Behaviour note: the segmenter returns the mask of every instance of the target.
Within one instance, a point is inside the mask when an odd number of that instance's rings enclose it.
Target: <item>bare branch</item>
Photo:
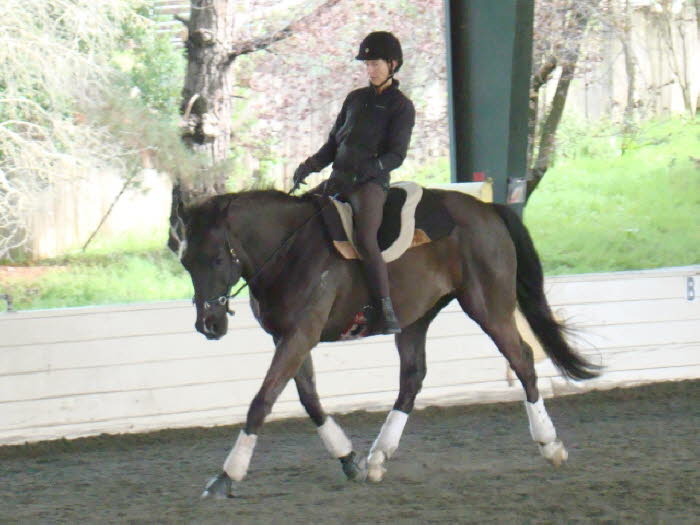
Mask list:
[[[261,50],[265,50],[266,48],[274,43],[287,38],[293,34],[291,30],[287,27],[269,36],[259,38],[236,44],[229,56],[229,62],[242,55]]]
[[[106,212],[95,229],[92,233],[88,238],[82,247],[81,251],[84,253],[87,247],[99,231],[107,219],[110,215],[113,209],[124,193],[135,177],[139,173],[135,170],[126,180],[123,185],[120,191],[116,196]]]
[[[235,44],[229,56],[227,66],[239,56],[264,49],[275,43],[290,37],[302,26],[311,22],[325,13],[342,0],[328,0],[322,4],[309,14],[291,23],[284,28],[270,35]]]

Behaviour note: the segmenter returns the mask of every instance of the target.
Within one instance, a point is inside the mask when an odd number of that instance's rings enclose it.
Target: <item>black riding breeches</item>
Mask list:
[[[389,297],[389,283],[387,267],[382,257],[377,238],[377,234],[382,221],[383,209],[387,196],[385,189],[379,184],[372,182],[368,182],[356,187],[349,197],[349,201],[353,209],[355,226],[356,244],[364,263],[371,294],[375,300],[385,297]]]

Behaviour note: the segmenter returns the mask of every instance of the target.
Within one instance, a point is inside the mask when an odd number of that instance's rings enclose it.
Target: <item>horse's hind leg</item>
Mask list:
[[[429,325],[442,307],[450,300],[443,299],[421,319],[406,327],[395,338],[400,358],[400,389],[398,397],[395,403],[372,446],[367,461],[367,479],[374,482],[381,481],[386,471],[385,463],[398,448],[400,439],[409,414],[413,410],[415,399],[422,386],[426,373],[425,348],[427,330]]]
[[[524,388],[526,397],[525,406],[529,421],[530,432],[533,440],[538,443],[541,454],[557,467],[568,458],[568,454],[561,441],[557,439],[555,427],[545,409],[544,402],[537,387],[537,377],[534,365],[533,353],[531,347],[523,341],[518,331],[514,315],[505,308],[501,312],[492,307],[487,316],[481,308],[475,307],[474,293],[459,298],[460,303],[465,312],[478,322],[484,331],[488,334],[505,357]]]
[[[537,379],[534,367],[533,351],[529,345],[519,337],[522,359],[524,363],[519,370],[514,365],[514,360],[509,359],[511,366],[523,385],[530,381],[534,382],[534,388],[526,389],[527,398],[524,403],[529,422],[530,433],[533,441],[537,442],[541,455],[557,467],[568,459],[568,453],[563,444],[557,437],[554,425],[545,408],[544,401],[537,388]],[[520,376],[524,369],[524,377]]]
[[[357,479],[360,475],[360,469],[355,461],[356,454],[353,450],[351,441],[331,416],[327,416],[322,408],[316,388],[312,358],[309,354],[294,378],[301,403],[305,408],[309,416],[316,425],[318,433],[325,447],[333,457],[340,460],[345,474],[351,480]]]

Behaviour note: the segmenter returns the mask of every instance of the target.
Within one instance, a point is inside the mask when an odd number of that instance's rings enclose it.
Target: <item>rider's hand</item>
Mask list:
[[[302,162],[297,168],[294,173],[293,177],[293,181],[296,186],[300,185],[305,179],[313,170],[308,166],[306,162]]]

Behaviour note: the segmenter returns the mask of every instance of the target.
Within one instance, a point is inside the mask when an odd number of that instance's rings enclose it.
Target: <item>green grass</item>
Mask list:
[[[621,140],[602,135],[594,129],[587,131],[564,129],[565,148],[557,165],[549,170],[525,209],[525,221],[533,236],[547,275],[643,269],[700,263],[700,168],[690,157],[700,158],[700,123],[675,118],[668,121],[648,123],[629,141],[624,156],[615,150]],[[76,251],[58,259],[37,262],[51,269],[33,280],[12,278],[0,280],[0,292],[12,295],[17,309],[31,309],[183,299],[192,297],[192,286],[189,277],[175,256],[165,248],[166,231],[127,234],[113,239],[98,238],[85,253]],[[415,172],[412,177],[424,183],[437,182],[436,173],[447,173],[447,159],[437,159],[434,163]]]
[[[15,309],[35,309],[140,302],[190,298],[192,294],[191,281],[175,255],[165,247],[166,234],[162,232],[147,232],[142,235],[133,233],[110,239],[99,238],[83,253],[77,250],[60,258],[37,262],[36,266],[44,267],[41,276],[28,280],[20,277],[5,279],[0,283],[0,293],[8,293],[13,297]]]
[[[185,298],[192,295],[189,279],[177,261],[169,261],[172,255],[162,252],[139,254],[122,254],[101,258],[92,258],[88,260],[74,260],[68,269],[46,275],[38,284],[36,297],[31,300],[31,308],[52,308],[64,306],[90,305],[116,303],[124,303]],[[24,307],[21,294],[17,302],[18,308]]]
[[[675,118],[674,120],[649,123],[634,137],[633,146],[623,155],[616,155],[614,150],[593,144],[598,154],[594,158],[579,153],[561,161],[548,172],[526,207],[525,221],[534,239],[547,274],[581,273],[656,268],[700,263],[700,123]],[[586,148],[590,148],[595,139],[587,138]],[[609,142],[609,137],[601,137],[599,142]]]

